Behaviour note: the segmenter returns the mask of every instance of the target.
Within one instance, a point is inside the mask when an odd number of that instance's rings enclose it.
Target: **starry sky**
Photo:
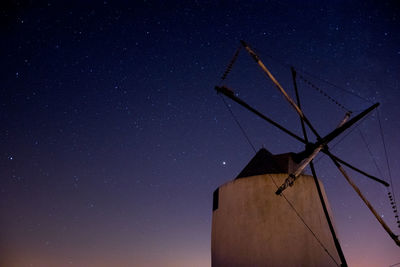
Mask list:
[[[400,7],[396,1],[258,1],[6,1],[1,3],[0,18],[0,81],[0,266],[210,266],[212,192],[220,185],[233,179],[255,154],[214,88],[218,84],[227,84],[241,98],[297,134],[302,136],[298,116],[243,49],[226,80],[221,83],[221,76],[242,39],[248,42],[290,95],[294,97],[289,65],[294,66],[302,76],[354,113],[358,113],[375,102],[381,102],[381,107],[329,145],[333,153],[360,168],[387,181],[390,179],[379,127],[381,121],[396,198],[400,199],[399,161],[400,101]],[[400,262],[400,251],[326,156],[318,156],[315,162],[317,173],[325,186],[344,253],[350,266],[388,266]],[[275,154],[301,151],[304,146],[231,101],[225,99],[256,149],[264,147]],[[299,78],[298,83],[304,111],[321,135],[329,133],[343,118],[345,111]],[[395,233],[400,234],[384,187],[349,170],[351,176]]]

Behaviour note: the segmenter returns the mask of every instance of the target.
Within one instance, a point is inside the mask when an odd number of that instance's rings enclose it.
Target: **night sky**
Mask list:
[[[400,135],[400,7],[396,1],[274,1],[267,1],[101,1],[41,1],[2,1],[0,16],[0,82],[0,266],[211,266],[211,238],[212,192],[220,185],[233,179],[255,154],[214,88],[242,39],[247,41],[290,94],[294,95],[289,66],[293,65],[302,76],[356,114],[376,102],[381,102],[381,107],[329,145],[333,153],[360,168],[387,181],[390,179],[380,133],[379,120],[382,125],[396,197],[400,201]],[[318,176],[323,181],[333,211],[335,224],[349,266],[387,266],[400,262],[400,251],[328,158],[320,154],[315,161]],[[298,117],[248,54],[242,49],[230,75],[223,83],[232,88],[239,97],[297,134],[302,135]],[[264,146],[274,154],[302,151],[303,145],[226,98],[232,110],[257,150]],[[335,128],[345,114],[344,110],[300,79],[298,83],[304,111],[322,136]],[[351,176],[395,233],[400,235],[385,187],[350,170]]]

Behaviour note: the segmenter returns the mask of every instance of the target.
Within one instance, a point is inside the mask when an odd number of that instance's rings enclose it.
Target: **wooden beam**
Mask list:
[[[292,132],[274,121],[271,119],[267,117],[257,110],[253,108],[245,102],[239,98],[234,95],[233,91],[228,88],[225,86],[216,86],[215,89],[218,92],[223,94],[234,101],[247,109],[266,121],[283,131],[287,134],[293,137],[299,141],[305,144],[306,144],[306,141],[302,138]]]
[[[360,190],[351,179],[340,164],[332,157],[331,158],[332,160],[336,166],[345,178],[347,181],[356,192],[369,209],[381,225],[398,246],[400,246],[400,240],[399,240],[397,235],[395,235],[375,210],[368,200],[366,198],[361,192]]]

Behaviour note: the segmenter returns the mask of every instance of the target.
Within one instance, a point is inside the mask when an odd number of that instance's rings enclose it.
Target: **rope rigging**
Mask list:
[[[327,254],[334,262],[337,266],[341,266],[339,264],[334,258],[328,250],[317,236],[312,230],[295,208],[292,203],[288,200],[284,194],[281,194],[289,205],[296,215],[309,231],[315,239]],[[223,96],[221,96],[221,98],[224,104],[227,108],[249,144],[252,148],[255,153],[257,153],[257,152],[249,137],[246,133],[244,129],[228,104],[225,100]],[[233,67],[233,66],[237,59],[241,48],[243,46],[239,46],[230,62],[227,67],[221,78],[221,84],[226,79],[228,75],[231,71]],[[273,178],[272,179],[276,187],[279,188]],[[233,93],[233,91],[229,93]]]
[[[299,75],[300,79],[303,81],[312,88],[319,92],[322,95],[327,98],[332,102],[338,106],[338,107],[347,112],[352,113],[352,111],[347,108],[342,104],[340,103],[335,99],[329,95],[323,90],[317,86],[312,83],[303,76],[301,75]]]
[[[388,169],[390,186],[391,190],[389,187],[386,187],[387,195],[389,199],[389,202],[393,211],[396,222],[400,229],[400,223],[398,211],[395,196],[394,188],[392,180],[391,171],[388,159],[388,155],[386,147],[385,142],[382,125],[379,116],[379,110],[377,110],[377,114],[380,132],[381,139],[383,144],[386,163]],[[363,118],[354,128],[349,130],[340,140],[331,147],[331,149],[335,148],[339,144],[350,134],[357,129],[360,136],[363,141],[374,164],[380,176],[381,177],[385,177],[384,176],[376,160],[364,135],[359,127],[366,118]],[[315,164],[319,162],[324,156],[322,155],[315,160],[314,161]]]
[[[339,163],[339,162],[364,175],[384,184],[385,186],[389,186],[389,184],[360,170],[338,158],[330,153],[327,148],[323,149],[324,146],[339,134],[344,131],[344,127],[338,126],[338,128],[322,139],[318,134],[302,111],[293,101],[276,79],[262,62],[257,54],[243,41],[241,41],[242,45],[256,62],[266,75],[274,84],[280,92],[296,111],[302,120],[317,137],[317,142],[311,145],[318,144],[313,150],[313,154],[308,155],[307,158],[314,156],[320,151],[315,151],[321,146],[321,151],[329,156],[340,171],[353,188],[368,207],[378,221],[399,247],[400,245],[398,238],[390,229],[378,214],[366,198],[362,194],[358,187],[353,182]],[[300,141],[305,142],[303,140],[283,127],[267,118],[251,107],[246,103],[235,96],[233,92],[229,89],[216,87],[217,91],[222,93],[229,98],[240,104],[285,132]],[[383,132],[378,112],[378,118],[380,126],[380,132],[385,151],[386,162],[388,166],[390,179],[391,191],[388,190],[388,196],[399,227],[400,229],[400,223],[395,198],[391,174],[385,142],[383,136]],[[353,113],[350,109],[331,96],[319,87],[315,85],[302,75],[298,75],[302,81],[328,99],[348,114]],[[307,76],[312,77],[365,101],[371,103],[371,101],[360,96],[351,91],[342,88],[316,76],[303,71]],[[350,120],[352,123],[345,123],[346,129],[359,120],[373,109],[377,107],[380,103],[376,103]],[[241,46],[239,47],[231,60],[221,78],[221,82],[226,79],[238,57]],[[244,130],[230,108],[222,97],[225,104],[252,148],[255,151],[254,147]],[[367,148],[381,176],[383,175],[367,144]],[[294,68],[292,66],[281,62],[270,56],[268,56],[286,67]],[[299,218],[305,223],[303,220],[298,213]],[[366,142],[365,138],[362,137],[365,144]],[[314,235],[317,240],[319,239]]]
[[[221,98],[224,104],[241,131],[243,135],[255,153],[257,153],[255,146],[253,144],[250,139],[245,130],[241,125],[238,119],[233,112],[229,105],[225,100],[223,96],[221,94]],[[240,45],[233,56],[228,65],[226,69],[221,77],[221,84],[226,79],[228,75],[231,71],[233,67],[233,66],[237,59],[242,46]]]
[[[373,155],[369,145],[367,142],[365,137],[361,130],[357,127],[358,132],[362,139],[373,162],[380,176],[380,177],[384,177],[378,164],[377,163],[376,159],[375,159],[374,155]]]
[[[334,258],[328,250],[317,236],[312,230],[299,213],[294,206],[284,194],[283,192],[281,195],[285,200],[291,208],[295,213],[300,220],[313,236],[314,238],[324,250],[328,255],[334,262],[337,266],[341,266],[339,264]],[[278,184],[277,184],[272,176],[271,177],[271,178],[277,189],[278,188],[279,188]]]
[[[384,148],[386,163],[388,170],[391,190],[387,187],[387,192],[391,206],[393,210],[398,227],[400,228],[400,219],[395,198],[395,195],[390,166],[388,159],[388,155],[384,138],[382,125],[380,120],[379,111],[377,111],[378,123],[379,121],[380,134]],[[302,81],[325,97],[338,106],[338,107],[347,112],[352,113],[352,111],[346,107],[319,87],[314,84],[300,74],[299,76]],[[309,73],[305,71],[299,71],[309,76],[319,80],[327,84],[347,93],[356,97],[366,102],[371,103],[369,100],[351,91],[347,90],[332,83],[315,75]],[[362,138],[367,147],[368,150],[381,177],[383,177],[382,173],[372,154],[366,141],[359,128],[357,127],[358,130],[362,136]],[[293,66],[279,60],[270,55],[266,55],[271,59],[284,66],[293,68]],[[342,141],[350,132],[339,141],[336,145]],[[317,161],[323,157],[321,157],[315,161]]]
[[[309,76],[322,82],[326,83],[326,84],[336,88],[344,92],[360,99],[367,103],[373,103],[373,101],[368,100],[368,99],[361,96],[353,92],[343,88],[331,82],[319,77],[316,75],[310,73],[303,70],[304,71],[299,71],[299,72]]]
[[[296,67],[291,64],[289,64],[278,59],[269,54],[266,54],[264,53],[262,54],[268,57],[280,65],[285,67],[288,68],[295,68],[298,73],[302,73],[313,78],[318,80],[326,84],[336,88],[344,92],[360,99],[364,101],[369,103],[373,103],[373,102],[347,89],[342,88],[342,87],[335,84],[316,75],[303,70],[300,70]]]
[[[399,217],[397,211],[397,207],[395,199],[393,189],[394,191],[393,185],[391,179],[390,168],[388,164],[389,171],[390,183],[392,192],[390,191],[388,187],[386,189],[390,204],[393,210],[398,227],[400,228],[400,224]],[[371,157],[378,172],[381,177],[384,177],[379,166],[376,161],[375,157],[373,155],[369,145],[368,144],[365,137],[360,129],[357,127],[359,133]],[[383,138],[383,133],[381,131],[381,137]],[[385,151],[385,155],[387,155],[386,149]],[[384,157],[387,159],[387,156]],[[384,139],[383,139],[383,143],[384,143]]]
[[[240,51],[242,47],[241,44],[236,51],[230,62],[227,67],[221,78],[221,81],[225,80],[227,76],[231,71],[233,67],[233,66],[237,59]]]
[[[384,138],[382,123],[381,122],[379,110],[377,110],[377,115],[379,124],[380,134],[381,136],[384,149],[386,162],[388,170],[389,175],[389,179],[391,187],[391,193],[388,188],[387,190],[388,190],[387,194],[388,193],[389,200],[392,206],[393,211],[395,216],[396,221],[398,225],[398,228],[400,228],[400,221],[398,212],[396,204],[395,195],[392,178],[390,165],[389,162],[388,156],[385,139]]]
[[[229,111],[231,115],[237,124],[241,131],[244,136],[249,144],[252,148],[255,153],[257,153],[256,149],[251,141],[249,137],[246,133],[244,129],[241,125],[239,121],[235,115],[234,114],[227,102],[225,100],[223,96],[221,94],[221,98],[225,105]]]

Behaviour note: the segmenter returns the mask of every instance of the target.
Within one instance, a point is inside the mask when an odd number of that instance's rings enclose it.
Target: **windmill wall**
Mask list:
[[[334,259],[331,258],[283,197],[275,194],[277,187],[282,184],[287,177],[288,173],[271,173],[239,178],[220,186],[214,193],[212,224],[212,267],[228,266],[337,266],[340,262],[318,195],[312,175],[302,175],[298,178],[293,186],[283,191],[286,197]],[[321,188],[326,199],[322,183]]]

